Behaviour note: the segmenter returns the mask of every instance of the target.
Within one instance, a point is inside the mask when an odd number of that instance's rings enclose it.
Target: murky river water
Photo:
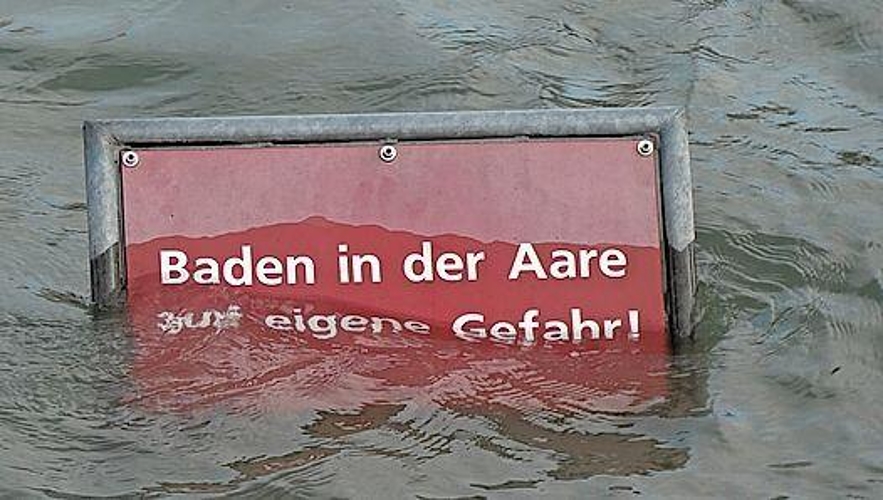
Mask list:
[[[333,2],[136,1],[110,3],[1,0],[0,10],[0,492],[10,496],[221,495],[336,497],[629,497],[883,497],[883,5],[875,0],[523,2],[363,1]],[[332,407],[294,410],[239,396],[185,411],[150,411],[131,403],[130,338],[119,317],[92,315],[88,305],[87,237],[80,124],[87,118],[414,110],[636,106],[654,104],[686,106],[689,114],[695,188],[701,315],[696,341],[672,359],[670,391],[664,400],[638,412],[558,411],[489,403],[447,405],[428,398],[392,404],[354,387],[343,411]]]

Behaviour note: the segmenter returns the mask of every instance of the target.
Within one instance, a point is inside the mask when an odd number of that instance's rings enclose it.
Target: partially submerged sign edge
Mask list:
[[[691,334],[691,316],[695,289],[693,212],[687,134],[682,111],[676,108],[629,108],[625,109],[507,111],[280,116],[276,117],[187,118],[90,121],[84,127],[87,197],[89,216],[90,253],[93,301],[101,308],[119,304],[126,288],[120,153],[130,147],[200,146],[401,140],[487,139],[519,137],[562,138],[585,137],[611,137],[653,134],[658,138],[666,283],[666,303],[672,338],[684,338]]]

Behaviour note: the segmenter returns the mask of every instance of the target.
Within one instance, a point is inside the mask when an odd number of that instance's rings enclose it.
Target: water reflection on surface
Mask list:
[[[181,493],[363,497],[580,496],[747,497],[878,498],[883,490],[883,310],[883,219],[880,135],[883,43],[879,2],[811,0],[723,2],[460,2],[219,2],[214,6],[172,0],[118,3],[115,7],[65,6],[49,0],[8,0],[0,5],[0,325],[0,491],[11,496],[131,495]],[[439,403],[412,393],[401,402],[376,399],[369,384],[347,393],[346,403],[295,411],[245,394],[185,410],[150,411],[131,398],[138,391],[130,372],[135,345],[124,319],[89,313],[80,122],[97,117],[602,106],[676,104],[689,110],[696,196],[700,274],[700,340],[668,361],[667,396],[629,412],[552,410],[449,398]]]
[[[437,453],[452,453],[452,441],[457,440],[493,454],[504,460],[526,460],[531,449],[553,452],[558,456],[558,466],[547,473],[547,477],[559,480],[586,479],[599,474],[622,476],[677,469],[689,459],[686,450],[666,447],[654,439],[625,432],[593,434],[551,429],[528,420],[521,413],[502,407],[483,405],[456,412],[459,418],[480,419],[490,424],[493,434],[471,436],[466,432],[444,439],[426,433],[413,421],[396,421],[395,417],[405,409],[405,405],[371,404],[354,413],[319,412],[317,420],[306,428],[307,433],[329,441],[327,445],[314,446],[280,456],[262,457],[237,461],[225,465],[237,473],[236,478],[220,483],[167,483],[161,485],[160,491],[175,493],[219,492],[234,491],[237,485],[265,476],[311,468],[339,453],[346,452],[339,447],[347,437],[371,431],[383,434],[384,443],[361,449],[367,456],[390,457],[401,459],[414,458],[414,450],[393,448],[392,444],[398,439],[405,441],[443,441],[435,444]],[[531,489],[543,479],[513,480],[497,484],[474,484],[470,485],[489,491]]]

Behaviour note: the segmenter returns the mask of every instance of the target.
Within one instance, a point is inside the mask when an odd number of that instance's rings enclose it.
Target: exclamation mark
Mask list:
[[[639,314],[637,310],[628,310],[628,315],[630,330],[629,339],[632,341],[637,341],[640,339]]]

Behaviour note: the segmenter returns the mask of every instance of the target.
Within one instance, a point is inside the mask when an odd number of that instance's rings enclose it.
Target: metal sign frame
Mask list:
[[[546,110],[358,114],[203,118],[120,119],[85,121],[84,136],[92,300],[99,309],[122,305],[126,287],[121,178],[121,154],[129,148],[182,146],[205,147],[266,146],[330,142],[420,140],[494,139],[516,137],[539,138],[651,136],[658,144],[663,248],[666,289],[664,293],[671,337],[676,340],[691,336],[692,313],[696,288],[692,188],[687,133],[683,109],[671,107],[653,108],[609,108],[586,110]]]

